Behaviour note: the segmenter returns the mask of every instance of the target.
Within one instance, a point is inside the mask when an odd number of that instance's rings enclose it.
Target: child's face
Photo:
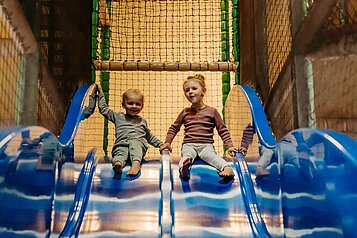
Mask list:
[[[122,105],[126,111],[126,114],[133,116],[135,116],[139,114],[143,108],[143,99],[141,95],[134,93],[129,93],[126,97]]]
[[[184,87],[184,92],[187,99],[187,100],[193,104],[197,104],[202,102],[205,94],[205,92],[202,87],[197,81],[193,80],[188,80],[190,81],[185,82]]]

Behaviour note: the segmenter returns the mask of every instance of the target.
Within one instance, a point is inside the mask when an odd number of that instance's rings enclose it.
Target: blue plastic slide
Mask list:
[[[259,99],[254,90],[246,86],[240,87],[245,93],[251,109],[253,121],[260,143],[275,151],[269,167],[270,176],[262,178],[255,178],[255,164],[246,162],[242,154],[236,154],[236,161],[230,164],[235,172],[235,179],[229,181],[222,179],[214,168],[199,160],[191,168],[190,181],[183,181],[178,175],[178,165],[172,162],[169,154],[165,152],[161,158],[145,161],[140,174],[134,178],[125,176],[129,167],[125,167],[122,175],[114,177],[110,164],[97,162],[102,155],[96,148],[90,149],[83,164],[74,163],[69,161],[73,139],[79,124],[84,100],[91,88],[86,86],[79,89],[74,97],[61,135],[57,138],[45,128],[33,127],[9,128],[0,132],[0,237],[355,237],[354,229],[357,225],[357,187],[355,182],[357,175],[357,141],[343,134],[325,130],[301,129],[290,132],[281,141],[276,141],[272,134]]]

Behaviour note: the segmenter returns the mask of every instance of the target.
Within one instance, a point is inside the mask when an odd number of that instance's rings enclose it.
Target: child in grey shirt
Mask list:
[[[118,175],[122,173],[122,170],[126,163],[127,159],[130,159],[131,167],[126,176],[135,176],[140,172],[142,159],[145,155],[148,148],[148,143],[157,148],[159,148],[163,143],[149,130],[146,120],[138,115],[143,108],[144,102],[144,96],[138,89],[130,89],[124,92],[122,96],[122,105],[126,112],[125,114],[121,112],[115,112],[108,107],[101,86],[98,85],[99,96],[98,107],[100,113],[115,125],[115,142],[112,149],[112,163],[114,172]]]

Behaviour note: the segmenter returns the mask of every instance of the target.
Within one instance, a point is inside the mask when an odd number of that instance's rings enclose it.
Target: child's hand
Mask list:
[[[161,145],[159,149],[160,153],[165,149],[167,149],[171,152],[172,152],[172,148],[170,143],[165,143]]]
[[[98,87],[98,86],[99,85],[95,84],[92,91],[92,95],[95,95],[93,96],[97,95]]]
[[[97,89],[100,94],[104,94],[100,83],[97,84]]]
[[[244,155],[246,155],[247,151],[247,148],[243,147],[239,147],[238,150],[238,152],[240,152]]]
[[[234,154],[234,152],[239,152],[239,149],[238,148],[233,146],[233,147],[228,148],[228,152],[230,156],[231,155],[232,157],[236,156]]]

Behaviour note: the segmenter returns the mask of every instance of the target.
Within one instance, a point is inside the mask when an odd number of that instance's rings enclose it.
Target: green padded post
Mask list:
[[[98,19],[99,13],[98,0],[93,0],[93,4],[92,21],[92,26],[91,45],[91,57],[92,61],[91,68],[91,79],[92,83],[95,83],[96,79],[96,73],[93,61],[96,60],[96,52],[98,45],[97,46],[98,27]]]
[[[230,60],[230,56],[229,49],[230,51],[229,32],[229,23],[228,25],[229,14],[228,10],[229,8],[229,4],[228,0],[223,0],[220,2],[221,18],[221,60],[225,62]],[[227,97],[230,90],[230,73],[228,72],[223,72],[222,75],[222,96],[223,108],[224,108],[225,102]],[[224,109],[223,110],[223,116],[224,114]]]
[[[229,17],[229,4],[228,0],[221,0],[220,4],[221,16],[221,59],[224,63],[230,60],[230,56],[229,49],[230,51],[229,34],[229,25],[228,21]],[[228,72],[223,72],[222,75],[222,98],[223,110],[222,108],[223,120],[224,118],[224,108],[227,97],[230,90],[230,73]],[[226,149],[224,146],[224,154],[226,154]]]
[[[240,46],[240,42],[239,35],[240,35],[239,26],[239,0],[232,0],[232,7],[233,5],[232,13],[233,39],[233,50],[234,62],[236,63],[237,67],[236,73],[235,76],[235,84],[240,84],[240,61],[239,63],[240,57],[240,49],[239,51]]]
[[[110,35],[111,37],[110,27],[105,25],[106,26],[102,26],[101,37],[101,60],[109,60],[110,58]],[[109,106],[109,94],[110,76],[109,72],[101,72],[100,76],[101,76],[100,80],[103,91],[106,101]],[[104,124],[103,145],[103,149],[106,156],[107,156],[108,152],[108,119],[104,119]],[[110,12],[111,4],[111,0],[106,0],[106,4],[108,9],[109,14]]]

